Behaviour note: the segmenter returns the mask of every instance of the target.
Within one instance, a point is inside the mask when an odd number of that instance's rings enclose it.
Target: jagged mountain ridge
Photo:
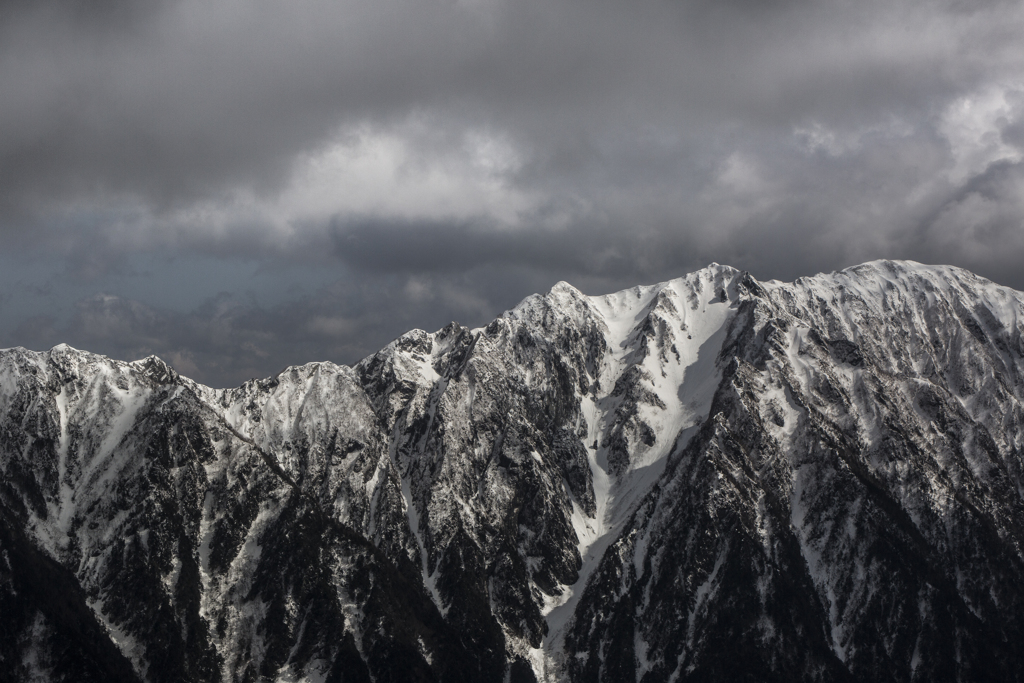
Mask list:
[[[717,264],[670,282],[589,298],[565,283],[525,301],[484,328],[409,332],[352,368],[317,362],[229,390],[213,390],[181,377],[157,358],[125,363],[59,346],[44,354],[15,349],[0,352],[0,542],[4,562],[0,567],[0,677],[12,680],[499,680],[1020,680],[1024,522],[1021,443],[1024,388],[1024,296],[958,269],[901,262],[877,262],[788,284],[766,282]]]

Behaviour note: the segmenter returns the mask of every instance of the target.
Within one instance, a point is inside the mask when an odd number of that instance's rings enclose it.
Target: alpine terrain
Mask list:
[[[955,268],[881,261],[789,283],[758,282],[748,274],[715,264],[674,281],[588,297],[564,282],[524,301],[483,328],[409,332],[353,367],[314,362],[224,391],[198,385],[155,357],[128,363],[58,345],[47,352],[0,350],[0,677],[1,681],[442,681],[469,682],[870,681],[1023,681],[1024,656],[1024,295]]]

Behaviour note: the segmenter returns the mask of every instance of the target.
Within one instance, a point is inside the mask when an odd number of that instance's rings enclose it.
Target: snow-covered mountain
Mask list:
[[[0,681],[298,681],[1020,681],[1024,672],[1024,295],[955,268],[883,261],[788,283],[760,281],[718,264],[669,282],[591,298],[562,282],[475,331],[452,324],[435,333],[411,331],[352,368],[316,362],[235,389],[213,390],[184,378],[156,357],[128,363],[60,346],[45,352],[0,350]]]

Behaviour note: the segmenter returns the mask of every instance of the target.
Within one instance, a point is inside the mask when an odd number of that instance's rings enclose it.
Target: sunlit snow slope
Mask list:
[[[12,348],[0,356],[0,680],[393,681],[1022,680],[1024,626],[1024,296],[960,270],[905,262],[876,262],[791,283],[762,282],[717,264],[674,281],[588,297],[564,283],[526,300],[484,328],[409,332],[352,368],[317,362],[230,390],[213,390],[181,377],[156,357],[128,364],[62,346],[43,353]]]

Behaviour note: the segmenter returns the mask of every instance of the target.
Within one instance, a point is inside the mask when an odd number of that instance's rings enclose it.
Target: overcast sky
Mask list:
[[[524,297],[565,279],[590,295],[670,279],[715,261],[748,270],[757,278],[788,280],[881,257],[961,265],[1008,286],[1024,286],[1024,2],[981,0],[361,0],[9,1],[0,5],[0,344],[44,350],[59,342],[129,360],[156,352],[185,374],[214,386],[230,386],[314,359],[352,364],[410,328],[437,329],[451,320],[482,326]]]

